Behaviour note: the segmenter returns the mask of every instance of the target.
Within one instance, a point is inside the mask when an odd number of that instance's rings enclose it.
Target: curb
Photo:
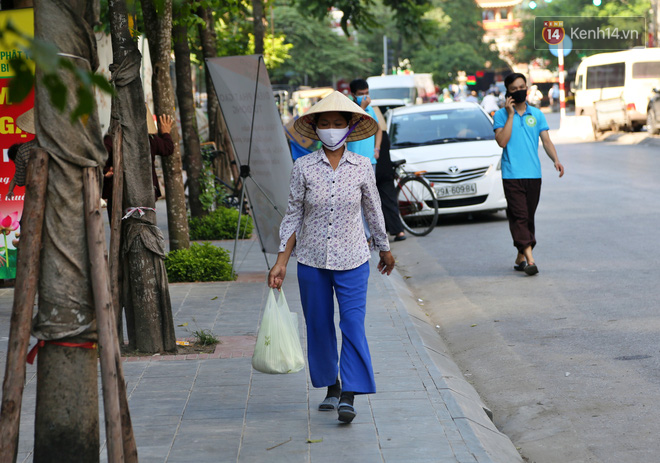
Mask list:
[[[483,402],[474,387],[466,381],[460,369],[451,358],[447,348],[428,317],[419,307],[412,293],[402,277],[395,269],[389,277],[381,276],[396,305],[409,316],[402,317],[412,343],[418,351],[439,391],[469,450],[479,463],[523,463],[522,458],[511,440],[497,429],[492,420],[492,412]]]

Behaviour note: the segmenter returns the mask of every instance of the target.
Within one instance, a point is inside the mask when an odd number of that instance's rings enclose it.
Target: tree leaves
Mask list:
[[[9,85],[9,102],[18,103],[22,101],[29,95],[35,84],[35,76],[32,63],[37,65],[42,76],[41,84],[47,89],[51,103],[59,112],[64,112],[71,97],[74,103],[70,116],[72,122],[81,119],[84,123],[90,114],[95,110],[96,102],[93,89],[97,88],[106,93],[114,95],[114,89],[104,76],[78,67],[74,63],[71,58],[61,55],[56,47],[51,43],[30,37],[19,30],[9,21],[4,31],[0,31],[0,37],[3,41],[5,32],[10,32],[21,38],[27,45],[22,48],[23,53],[11,59],[9,63],[14,73]],[[72,77],[76,87],[70,90],[62,76]]]

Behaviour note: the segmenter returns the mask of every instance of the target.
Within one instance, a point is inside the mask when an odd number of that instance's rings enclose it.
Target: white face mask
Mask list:
[[[316,129],[316,132],[320,140],[325,147],[333,151],[338,149],[342,147],[346,141],[347,135],[349,131],[349,127],[339,129]]]

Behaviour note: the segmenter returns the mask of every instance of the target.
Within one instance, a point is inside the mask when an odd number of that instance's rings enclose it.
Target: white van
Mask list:
[[[390,99],[403,100],[407,105],[414,104],[418,104],[437,101],[437,97],[431,74],[425,73],[414,74],[373,76],[366,79],[369,86],[369,95],[372,100],[379,100]]]
[[[630,50],[592,55],[583,59],[578,68],[576,75],[574,89],[575,97],[576,115],[590,115],[595,122],[596,113],[594,105],[596,101],[621,98],[626,108],[628,125],[630,129],[639,130],[647,121],[647,107],[653,88],[660,86],[660,48],[635,48]]]

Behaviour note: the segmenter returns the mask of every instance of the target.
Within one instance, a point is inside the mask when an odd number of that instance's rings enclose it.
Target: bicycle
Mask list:
[[[423,175],[424,171],[416,172],[408,172],[402,169],[407,160],[403,159],[392,162],[395,172],[395,177],[398,209],[400,218],[406,231],[415,236],[424,236],[430,233],[437,223],[439,214],[437,198],[431,184]]]

